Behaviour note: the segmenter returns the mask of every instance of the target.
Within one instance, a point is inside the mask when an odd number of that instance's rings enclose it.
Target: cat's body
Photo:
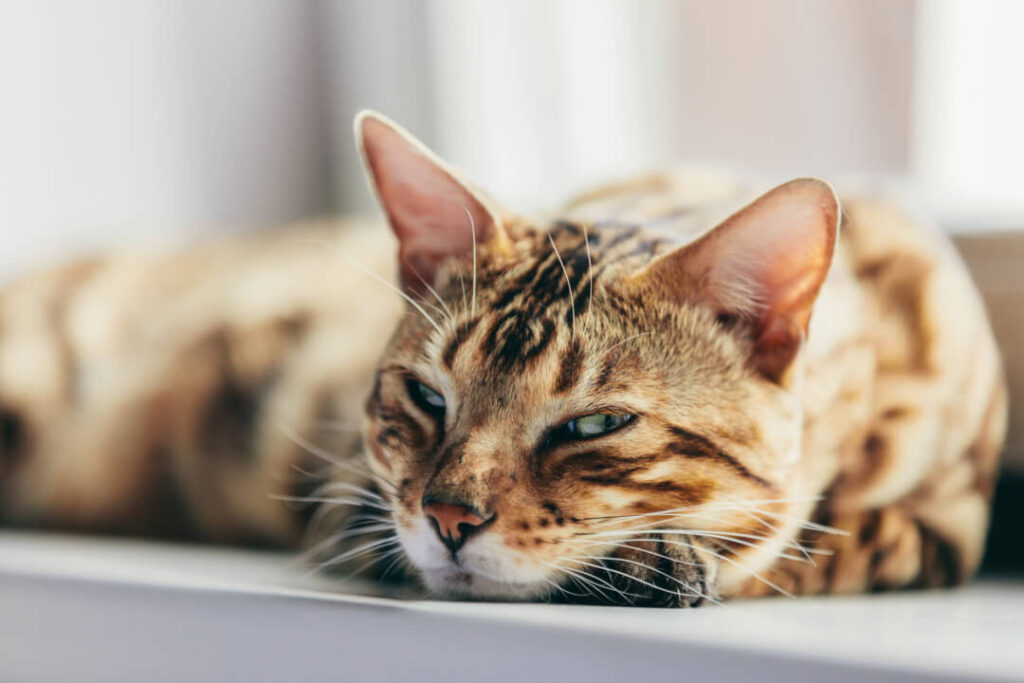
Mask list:
[[[849,592],[914,585],[927,586],[949,585],[968,579],[980,562],[988,519],[988,511],[1006,426],[1007,399],[1000,358],[981,301],[960,259],[946,237],[912,219],[890,202],[855,195],[842,197],[844,217],[839,247],[818,299],[809,333],[802,401],[804,428],[800,472],[802,496],[822,496],[821,504],[795,504],[790,513],[845,531],[847,535],[804,533],[809,545],[832,552],[809,563],[777,559],[762,576],[792,593]],[[591,216],[613,213],[623,222],[668,216],[666,229],[696,237],[726,215],[721,203],[732,210],[755,195],[719,178],[684,173],[655,176],[590,194],[573,206],[573,212]],[[774,592],[775,588],[739,570],[722,592],[746,595]]]
[[[304,532],[304,517],[280,498],[306,489],[325,465],[293,440],[299,436],[333,453],[352,458],[357,449],[362,407],[380,349],[401,313],[401,298],[350,263],[354,262],[391,280],[394,240],[378,225],[324,222],[162,253],[120,253],[37,273],[8,285],[0,295],[0,416],[3,426],[0,508],[8,524],[203,538],[223,542],[297,545]]]
[[[817,281],[786,276],[758,295],[756,274],[743,273],[714,301],[665,294],[695,285],[672,274],[697,272],[699,236],[754,196],[739,185],[690,174],[668,173],[597,191],[575,202],[555,221],[531,221],[497,211],[415,147],[381,129],[363,140],[377,190],[399,238],[407,304],[363,268],[388,279],[394,241],[384,230],[322,225],[155,258],[113,257],[27,277],[0,294],[0,514],[10,523],[151,533],[172,531],[219,540],[298,543],[308,509],[280,498],[307,495],[327,477],[315,496],[388,512],[374,532],[395,524],[403,552],[435,591],[481,597],[531,597],[550,593],[637,604],[695,604],[714,596],[831,592],[955,584],[971,575],[980,559],[1005,422],[1006,398],[997,351],[979,298],[951,245],[882,202],[847,198],[839,246],[822,237],[821,256],[798,257]],[[412,222],[437,206],[404,206],[409,185],[389,186],[390,163],[425,174],[431,192],[447,193],[448,213],[422,225]],[[591,442],[558,430],[592,412],[616,424]],[[368,461],[381,496],[362,497],[353,487],[368,484],[357,438],[366,395]],[[817,181],[798,181],[778,201],[830,202]],[[347,523],[344,503],[315,520],[328,537]],[[453,223],[460,216],[458,231],[424,243],[417,229]],[[837,213],[823,207],[822,234],[834,236]],[[722,225],[737,233],[764,204]],[[780,264],[802,250],[786,249],[766,259]],[[689,259],[687,269],[666,270],[678,253]],[[397,322],[376,374],[374,364]],[[697,283],[717,287],[713,272]]]

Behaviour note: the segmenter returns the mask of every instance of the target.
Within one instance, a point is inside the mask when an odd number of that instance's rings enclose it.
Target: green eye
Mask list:
[[[633,421],[636,416],[632,414],[595,413],[570,420],[563,425],[564,431],[569,438],[582,440],[601,436],[616,430]]]
[[[411,379],[407,381],[407,388],[412,398],[416,404],[427,412],[436,413],[443,413],[446,407],[446,403],[444,397],[438,392],[421,382],[416,380]]]

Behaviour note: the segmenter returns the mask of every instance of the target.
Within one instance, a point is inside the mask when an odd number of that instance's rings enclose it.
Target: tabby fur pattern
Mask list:
[[[393,266],[394,236],[376,226],[324,223],[162,254],[114,254],[29,275],[0,291],[0,520],[13,524],[293,546],[305,539],[325,567],[393,569],[444,596],[496,599],[546,599],[653,606],[692,606],[734,597],[851,592],[954,585],[970,577],[980,562],[1008,407],[1000,360],[980,298],[949,241],[877,198],[837,196],[819,179],[794,180],[760,197],[743,183],[706,174],[670,171],[595,190],[550,218],[526,218],[501,208],[389,120],[366,112],[355,123],[369,178],[397,239],[399,257]],[[564,424],[593,413],[634,416],[620,428],[590,439],[566,438]],[[417,382],[435,391],[444,408],[423,404]],[[462,510],[448,529],[431,507]]]

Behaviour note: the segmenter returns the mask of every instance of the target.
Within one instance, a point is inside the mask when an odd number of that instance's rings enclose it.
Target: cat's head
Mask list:
[[[373,391],[366,404],[366,436],[370,462],[389,501],[403,551],[436,593],[474,597],[527,598],[575,588],[622,590],[616,575],[643,577],[630,563],[665,568],[664,561],[737,564],[744,553],[777,552],[778,509],[763,502],[786,499],[800,454],[802,414],[794,389],[800,378],[799,361],[815,297],[829,268],[837,234],[839,207],[831,187],[818,180],[796,180],[774,189],[689,245],[681,246],[647,233],[641,226],[533,222],[505,211],[394,124],[375,114],[361,114],[355,125],[371,184],[399,241],[400,284],[409,307],[381,358]]]

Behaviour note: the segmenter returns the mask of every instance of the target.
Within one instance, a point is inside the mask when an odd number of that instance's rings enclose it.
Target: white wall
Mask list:
[[[14,0],[0,3],[0,272],[79,250],[133,241],[167,240],[214,230],[274,224],[327,210],[366,210],[372,207],[351,142],[351,115],[370,106],[393,116],[514,208],[548,206],[583,185],[682,160],[766,171],[774,175],[913,172],[944,215],[990,214],[971,225],[992,225],[991,213],[1007,216],[1022,208],[1024,100],[1018,87],[1024,48],[1015,33],[1024,20],[1022,4],[989,0],[717,0],[217,0]]]
[[[335,123],[345,134],[336,147],[346,171],[338,179],[346,198],[356,166],[347,139],[350,116],[360,105],[381,106],[440,152],[464,168],[497,197],[517,207],[545,206],[588,184],[686,159],[776,173],[897,172],[907,169],[911,98],[913,0],[778,0],[770,3],[759,0],[518,0],[514,3],[491,0],[347,0],[329,5],[334,38],[348,58],[334,60]]]
[[[1024,20],[1024,3],[1001,0],[931,0],[920,4],[919,12],[912,170],[921,187],[924,200],[944,217],[949,225],[961,230],[1024,227],[1024,86],[1024,40],[1020,39]]]
[[[287,0],[222,0],[206,3],[165,0],[40,0],[0,4],[0,272],[79,250],[130,241],[171,239],[192,232],[251,224],[270,224],[327,209],[325,119],[317,80],[321,62],[315,39],[316,7]]]
[[[323,0],[319,4],[326,45],[326,75],[331,127],[332,185],[337,207],[350,211],[369,211],[374,208],[353,143],[352,122],[358,110],[369,108],[384,112],[432,145],[437,142],[434,135],[436,110],[431,75],[432,71],[427,24],[432,5],[425,0]]]

